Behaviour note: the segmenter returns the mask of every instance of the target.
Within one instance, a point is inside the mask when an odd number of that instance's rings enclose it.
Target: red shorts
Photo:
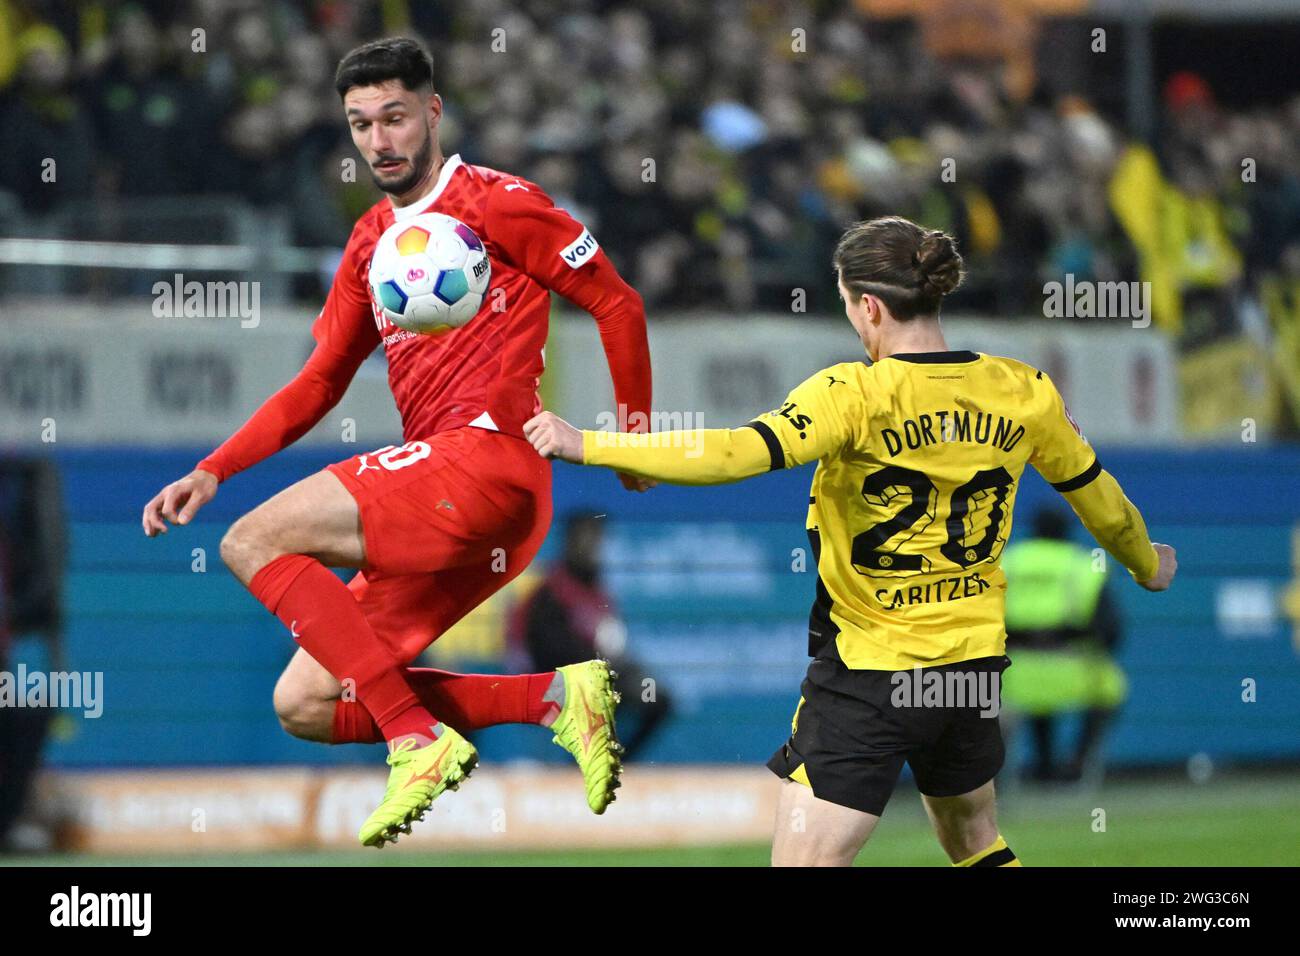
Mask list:
[[[328,466],[358,502],[368,564],[349,583],[370,625],[404,664],[413,660],[442,633],[525,569],[539,550],[551,522],[551,466],[525,440],[484,429],[466,426],[398,446],[389,446]]]

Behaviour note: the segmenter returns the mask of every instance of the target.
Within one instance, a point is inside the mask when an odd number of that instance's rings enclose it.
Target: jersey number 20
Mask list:
[[[932,562],[923,554],[900,552],[901,546],[926,529],[935,518],[930,504],[938,489],[923,472],[891,464],[868,475],[863,481],[862,496],[883,501],[891,488],[904,487],[912,493],[910,502],[890,518],[876,524],[854,537],[851,554],[852,563],[861,574],[930,571]],[[942,555],[963,569],[991,558],[1005,514],[1005,500],[1014,481],[1006,469],[1000,467],[977,471],[970,480],[953,489],[950,497],[946,541],[939,547]],[[993,498],[984,535],[976,542],[966,543],[965,521],[974,497],[984,491],[993,491]],[[883,550],[885,543],[903,532],[910,532],[891,550]]]

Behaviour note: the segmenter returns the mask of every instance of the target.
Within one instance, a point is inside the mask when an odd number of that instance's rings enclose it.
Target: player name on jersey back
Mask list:
[[[1010,452],[1025,434],[1024,426],[1016,424],[1015,420],[997,415],[997,426],[993,426],[994,414],[977,411],[973,414],[968,410],[951,409],[938,411],[903,420],[900,428],[885,428],[881,430],[881,436],[890,457],[895,457],[905,449],[916,450],[925,445],[958,442],[986,445],[991,444],[1005,452]]]

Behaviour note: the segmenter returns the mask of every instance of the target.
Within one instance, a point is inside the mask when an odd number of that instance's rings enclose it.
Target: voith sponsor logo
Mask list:
[[[560,255],[564,262],[571,268],[576,269],[586,264],[595,254],[599,248],[598,243],[585,227],[582,233],[573,243],[561,250]]]

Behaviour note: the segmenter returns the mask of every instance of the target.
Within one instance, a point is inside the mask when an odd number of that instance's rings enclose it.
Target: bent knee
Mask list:
[[[248,584],[256,573],[276,556],[274,548],[269,538],[259,530],[258,523],[246,516],[233,523],[220,542],[219,551],[222,561],[243,583]]]
[[[290,683],[282,681],[276,686],[273,696],[273,707],[283,730],[294,737],[320,742],[331,742],[335,701],[324,699]]]

